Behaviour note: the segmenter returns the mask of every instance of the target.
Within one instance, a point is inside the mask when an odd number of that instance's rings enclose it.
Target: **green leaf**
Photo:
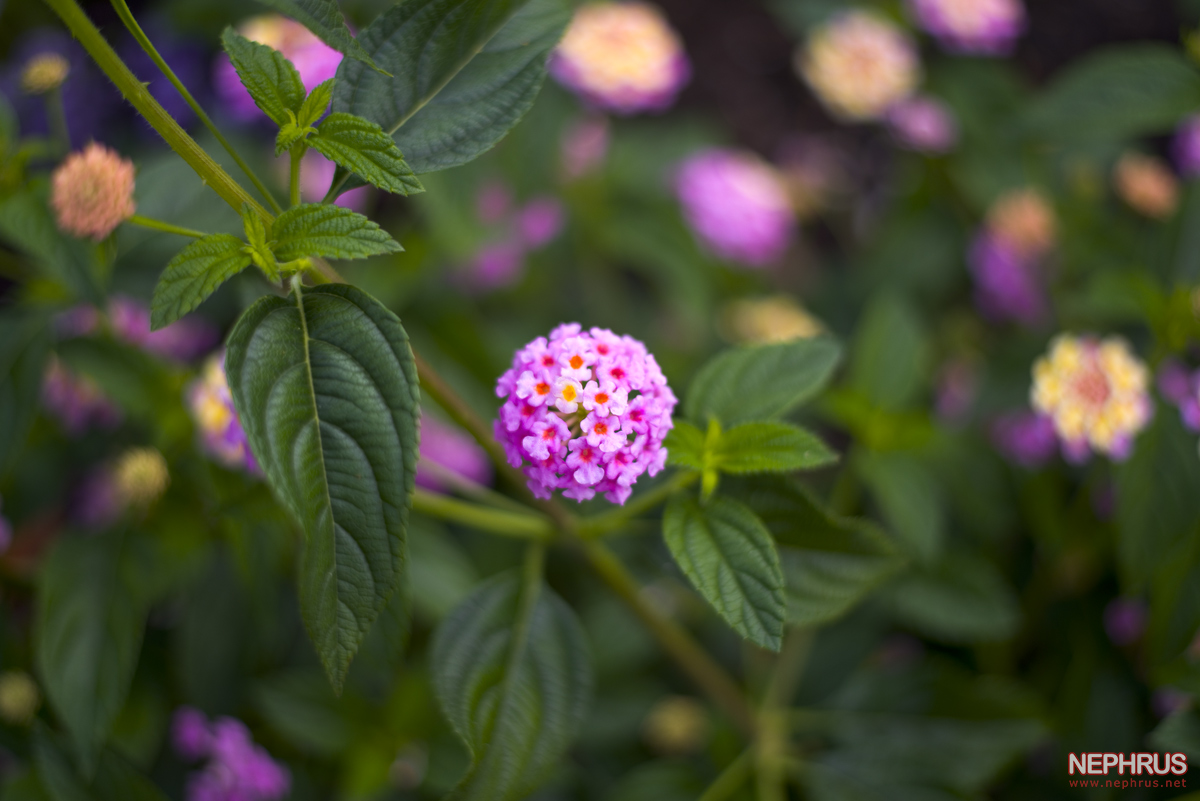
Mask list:
[[[1200,718],[1192,708],[1186,708],[1168,715],[1148,736],[1149,743],[1156,749],[1167,752],[1177,753],[1181,752],[1187,754],[1190,763],[1200,759]]]
[[[782,567],[773,540],[763,524],[748,507],[727,497],[715,497],[703,507],[689,496],[674,496],[666,508],[663,520],[664,538],[676,562],[692,584],[723,618],[742,636],[765,648],[778,651],[781,647],[786,605]]]
[[[946,524],[945,503],[942,488],[934,474],[915,456],[906,452],[871,453],[864,452],[856,463],[863,480],[872,493],[888,526],[897,534],[910,554],[926,563],[936,560],[941,553],[945,539]]]
[[[1115,484],[1116,494],[1117,560],[1123,580],[1132,587],[1141,586],[1152,581],[1160,569],[1179,557],[1179,547],[1193,541],[1200,512],[1200,495],[1195,491],[1200,484],[1200,466],[1194,441],[1182,425],[1177,414],[1158,413],[1151,425],[1138,436],[1132,457],[1116,467]]]
[[[289,298],[265,297],[249,308],[229,335],[226,366],[233,397],[252,449],[274,492],[305,531],[300,580],[301,613],[331,682],[338,692],[358,645],[403,577],[406,532],[417,456],[418,388],[416,370],[407,335],[396,316],[367,294],[348,285],[326,285],[302,290]]]
[[[245,252],[245,243],[230,234],[212,234],[190,243],[168,263],[155,288],[151,305],[151,329],[158,330],[176,321],[197,307],[225,282],[251,264],[251,256]]]
[[[436,692],[447,719],[471,753],[471,767],[451,797],[457,801],[515,801],[529,795],[546,779],[583,725],[591,693],[592,673],[586,637],[571,608],[539,581],[523,586],[517,574],[505,574],[492,579],[474,592],[439,626],[432,644],[431,659]]]
[[[315,133],[315,128],[309,127],[302,127],[290,121],[280,127],[275,139],[275,155],[278,156],[289,149],[298,142],[303,140],[312,133]]]
[[[124,575],[122,559],[123,532],[116,531],[90,538],[68,536],[55,548],[42,571],[37,595],[34,631],[35,663],[51,704],[71,735],[85,770],[90,770],[127,696],[141,645],[145,613],[130,590],[137,576]]]
[[[706,465],[705,433],[695,426],[683,420],[675,420],[673,428],[666,437],[664,444],[668,451],[668,464],[687,468],[698,471],[704,470]]]
[[[344,17],[336,0],[258,0],[262,4],[272,8],[298,21],[329,46],[348,57],[369,66],[373,69],[378,69],[375,63],[349,29]]]
[[[1177,47],[1146,43],[1109,48],[1090,54],[1062,72],[1030,107],[1024,123],[1032,133],[1063,140],[1122,140],[1171,131],[1179,121],[1200,106],[1200,74]]]
[[[41,385],[50,348],[50,333],[47,319],[39,314],[10,313],[0,318],[0,477],[5,476],[24,444],[39,404]]]
[[[97,272],[95,248],[92,244],[71,237],[60,231],[44,199],[33,192],[21,191],[0,202],[0,236],[35,262],[37,268],[81,299],[101,308],[106,302],[106,296]]]
[[[279,268],[272,247],[266,222],[248,203],[244,203],[241,210],[241,215],[248,244],[243,248],[252,261],[272,283],[278,283],[281,279]]]
[[[758,422],[739,425],[721,434],[714,448],[713,463],[721,471],[734,474],[745,473],[783,472],[816,468],[836,462],[837,456],[817,436],[802,428],[783,422]]]
[[[569,21],[572,9],[566,0],[407,0],[392,7],[368,27],[359,38],[365,48],[394,77],[386,78],[345,60],[339,69],[333,109],[371,119],[393,136],[416,174],[449,168],[472,160],[495,145],[530,109],[545,78],[545,62]]]
[[[877,409],[898,410],[911,404],[924,385],[931,361],[931,346],[917,312],[899,295],[885,293],[878,296],[864,313],[855,341],[849,369],[849,380]]]
[[[375,123],[361,117],[334,111],[317,128],[317,132],[306,140],[310,146],[340,166],[354,173],[369,183],[388,192],[403,195],[415,194],[424,191],[394,140]]]
[[[303,128],[315,125],[329,108],[333,95],[335,79],[331,78],[317,85],[306,97],[297,115],[296,124]]]
[[[336,205],[306,204],[285,211],[276,219],[272,231],[275,238],[275,254],[278,259],[289,261],[307,256],[315,256],[343,259],[354,259],[401,251],[402,247],[385,231],[365,216]]]
[[[890,599],[890,607],[899,621],[936,640],[956,644],[1002,641],[1012,636],[1020,623],[1020,608],[1015,594],[1001,573],[989,562],[979,557],[963,553],[950,553],[932,568],[920,568],[906,575],[893,589]]]
[[[793,479],[782,477],[758,477],[730,482],[725,489],[743,499],[759,517],[780,545],[779,552],[786,581],[789,624],[815,626],[835,620],[856,606],[898,571],[904,563],[895,546],[883,532],[867,521],[843,518],[829,512],[808,490]]]
[[[727,350],[719,354],[702,367],[690,386],[684,406],[687,417],[701,423],[714,415],[725,427],[748,421],[770,419],[780,417],[820,392],[828,381],[840,357],[840,346],[827,336],[787,343],[750,346]]]
[[[294,122],[306,97],[306,91],[299,72],[283,54],[266,45],[246,39],[231,28],[226,28],[222,35],[222,44],[241,80],[257,106],[279,126]]]
[[[108,801],[118,799],[122,801],[167,801],[167,796],[151,781],[120,756],[107,749],[100,755],[94,777],[87,783],[75,769],[68,755],[69,746],[47,730],[44,725],[38,724],[34,731],[32,752],[34,763],[41,781],[52,801]]]

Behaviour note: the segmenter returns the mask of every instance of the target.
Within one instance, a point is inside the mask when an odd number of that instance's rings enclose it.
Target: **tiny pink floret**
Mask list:
[[[581,502],[602,493],[612,503],[623,504],[643,472],[653,476],[665,466],[666,452],[662,441],[673,426],[672,414],[677,401],[656,361],[641,342],[597,327],[586,332],[577,324],[566,324],[552,331],[549,339],[537,338],[515,354],[511,368],[498,378],[496,392],[504,401],[494,428],[511,465],[523,469],[533,493],[547,499],[558,489],[567,497]],[[550,388],[544,399],[540,397],[545,386]]]

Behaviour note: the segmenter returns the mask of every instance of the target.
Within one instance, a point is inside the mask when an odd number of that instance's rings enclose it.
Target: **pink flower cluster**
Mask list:
[[[478,220],[489,229],[489,241],[478,249],[463,272],[468,287],[475,291],[486,291],[514,285],[523,276],[528,255],[545,247],[559,235],[565,223],[565,213],[561,202],[550,196],[538,196],[516,209],[511,189],[502,182],[485,183],[476,197],[476,211]]]
[[[512,367],[497,380],[496,394],[505,400],[494,428],[512,466],[524,469],[530,489],[539,497],[549,499],[557,488],[567,497],[583,502],[602,492],[611,503],[624,504],[641,474],[655,475],[664,467],[667,454],[662,441],[673,426],[672,413],[677,401],[654,357],[641,342],[598,327],[584,333],[578,323],[560,325],[547,338],[537,338],[515,354]]]
[[[486,452],[462,429],[442,422],[424,413],[420,421],[419,457],[415,479],[417,485],[433,491],[442,492],[450,490],[452,482],[448,473],[456,474],[476,484],[489,485],[492,479],[492,469]]]
[[[116,339],[168,360],[178,362],[192,362],[212,350],[221,338],[217,328],[197,315],[189,315],[157,331],[151,331],[150,310],[145,304],[125,295],[114,295],[109,301],[106,320],[92,305],[80,304],[61,313],[55,318],[55,329],[58,336],[63,339],[93,335],[103,329],[105,322]]]
[[[74,373],[61,364],[57,359],[53,359],[48,366],[42,382],[42,401],[45,411],[58,420],[69,435],[80,435],[90,427],[107,428],[115,427],[121,420],[120,410],[91,378]]]
[[[265,749],[255,744],[248,729],[241,721],[227,717],[221,717],[210,723],[199,709],[183,707],[176,711],[172,723],[172,739],[177,752],[187,760],[209,759],[204,769],[191,775],[187,785],[186,797],[188,801],[273,801],[284,798],[291,790],[291,777],[287,768],[276,762]]]
[[[920,26],[939,40],[945,48],[953,52],[984,55],[1003,55],[1011,52],[1017,39],[1024,31],[1026,24],[1025,8],[1021,0],[909,0],[910,8]]]

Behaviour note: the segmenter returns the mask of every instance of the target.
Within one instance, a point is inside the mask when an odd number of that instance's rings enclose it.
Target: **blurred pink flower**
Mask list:
[[[957,123],[952,113],[943,102],[928,96],[919,96],[898,103],[887,112],[887,120],[893,135],[899,144],[908,149],[925,153],[946,153],[955,147],[958,136]]]
[[[420,426],[420,454],[417,466],[416,481],[418,485],[434,491],[446,491],[451,488],[437,470],[430,469],[429,463],[434,463],[477,484],[490,485],[492,478],[492,469],[486,453],[472,438],[459,428],[445,424],[427,415],[422,415]]]
[[[309,149],[302,158],[300,180],[301,200],[312,204],[321,202],[330,188],[337,166],[317,151]],[[370,197],[371,187],[363,186],[342,193],[334,202],[337,205],[362,213],[367,207]],[[287,166],[286,159],[280,159],[277,163],[286,182]]]
[[[1023,33],[1026,23],[1025,10],[1021,0],[909,0],[909,6],[918,24],[927,32],[937,38],[946,49],[957,53],[987,55],[1003,55],[1011,52],[1017,39]]]
[[[778,260],[791,244],[795,230],[795,221],[786,186],[776,170],[757,156],[745,151],[712,148],[690,155],[680,167],[676,180],[676,193],[681,203],[684,217],[697,237],[718,256],[751,267],[762,267]]]
[[[564,175],[567,180],[574,180],[597,170],[607,157],[610,141],[610,126],[606,117],[596,115],[586,117],[570,125],[563,134],[561,145],[561,155]]]
[[[192,315],[187,316],[157,331],[150,331],[150,308],[127,296],[117,295],[110,299],[108,314],[114,335],[119,339],[154,354],[173,361],[190,362],[210,351],[217,345],[220,337],[218,330],[202,318]]]
[[[84,150],[70,154],[52,174],[50,204],[55,212],[58,225],[61,229],[77,237],[85,237],[97,241],[104,239],[118,226],[135,213],[134,193],[135,169],[132,162],[119,156],[116,152],[92,141]]]
[[[1022,467],[1029,469],[1040,467],[1053,458],[1058,451],[1059,444],[1052,419],[1045,415],[1026,410],[1003,415],[994,421],[991,428],[991,438],[997,449],[1006,459]]]
[[[1200,176],[1200,114],[1195,114],[1185,119],[1177,129],[1172,144],[1172,151],[1177,169],[1186,177],[1193,178]]]

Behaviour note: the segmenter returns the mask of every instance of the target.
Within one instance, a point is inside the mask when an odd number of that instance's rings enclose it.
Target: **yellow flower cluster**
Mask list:
[[[35,56],[28,61],[21,75],[21,84],[24,91],[30,94],[39,95],[49,92],[60,87],[67,77],[69,72],[70,66],[67,60],[58,53],[46,52]]]
[[[722,329],[729,339],[741,343],[779,343],[814,337],[823,332],[822,323],[786,294],[758,299],[742,299],[731,302],[725,309],[722,320]]]
[[[910,38],[896,26],[876,15],[861,11],[852,11],[840,15],[815,30],[804,48],[796,55],[796,68],[820,99],[835,115],[850,120],[868,120],[881,118],[889,108],[912,94],[920,81],[920,66],[916,50]]]
[[[1049,416],[1069,452],[1086,447],[1116,458],[1128,455],[1134,437],[1149,421],[1153,407],[1148,395],[1149,374],[1146,366],[1131,351],[1127,343],[1117,336],[1098,340],[1092,338],[1061,335],[1052,344],[1049,353],[1034,364],[1031,401],[1035,409]]]

